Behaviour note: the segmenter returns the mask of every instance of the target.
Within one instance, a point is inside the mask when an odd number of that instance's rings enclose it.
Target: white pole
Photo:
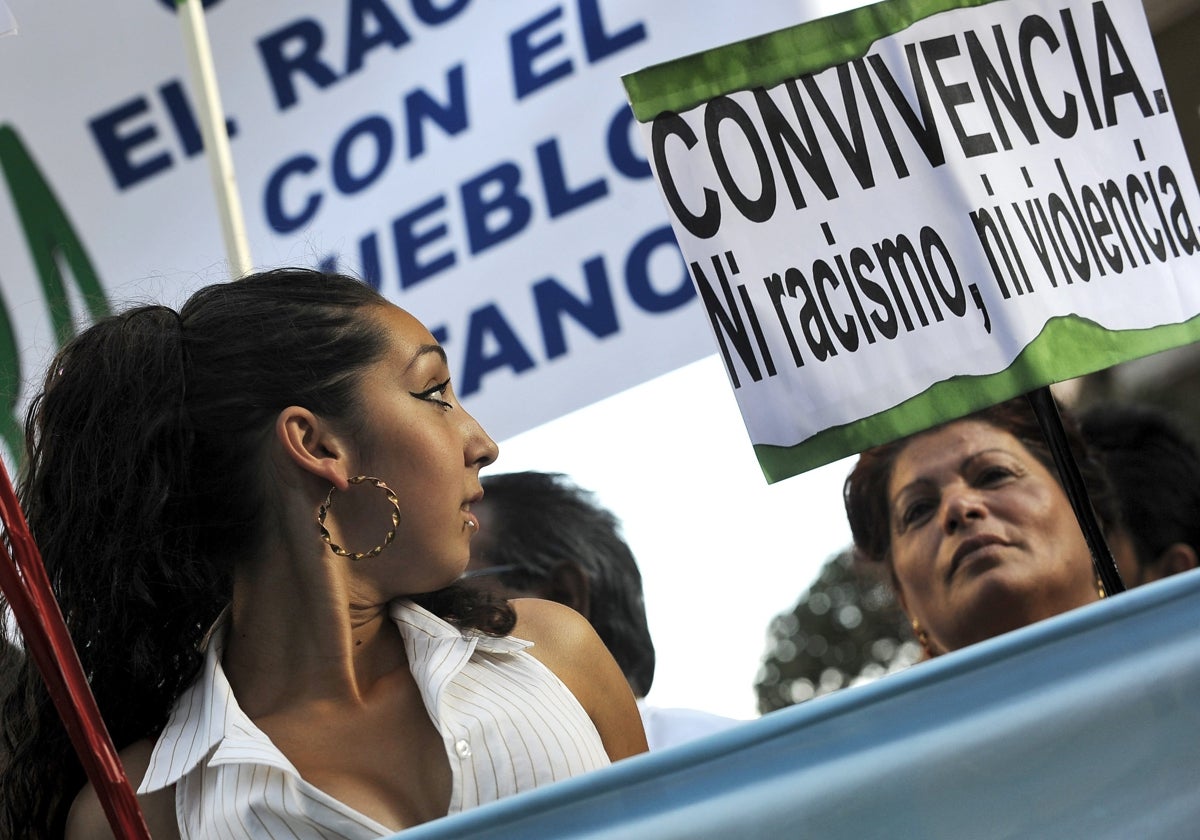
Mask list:
[[[192,79],[200,98],[198,113],[204,147],[207,154],[230,271],[235,279],[250,272],[252,268],[239,195],[237,189],[224,114],[221,104],[201,0],[177,0],[177,11],[182,25]]]
[[[8,34],[16,34],[18,29],[16,20],[7,4],[4,0],[0,0],[0,36]]]

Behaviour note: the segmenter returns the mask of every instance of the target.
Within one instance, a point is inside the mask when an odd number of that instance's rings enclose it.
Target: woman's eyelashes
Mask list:
[[[928,516],[935,506],[934,500],[926,497],[922,497],[911,501],[902,508],[899,518],[899,531],[902,532],[919,523]]]
[[[450,380],[448,377],[446,380],[424,391],[415,393],[411,392],[412,396],[422,400],[436,404],[444,408],[452,408],[452,403],[446,397],[450,396],[449,390]]]
[[[895,518],[898,532],[902,533],[906,530],[920,524],[928,518],[939,502],[937,495],[922,495],[908,500],[903,500],[897,507],[898,512]],[[971,484],[976,487],[986,489],[1001,487],[1009,481],[1020,477],[1024,473],[1019,466],[999,463],[980,465],[969,475]]]
[[[1000,466],[992,466],[980,471],[978,475],[976,481],[979,486],[994,486],[1001,483],[1012,476],[1013,472],[1006,467]]]
[[[995,487],[1006,483],[1011,480],[1019,478],[1027,473],[1022,463],[1004,457],[1000,457],[995,459],[981,463],[976,468],[972,477],[975,486],[984,487]]]

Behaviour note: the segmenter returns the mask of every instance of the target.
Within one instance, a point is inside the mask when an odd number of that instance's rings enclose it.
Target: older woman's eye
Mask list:
[[[1000,483],[1014,475],[1014,471],[1004,466],[996,465],[981,470],[977,477],[977,482],[982,486],[992,486]]]
[[[934,507],[933,500],[921,498],[910,503],[901,509],[898,523],[900,532],[918,524],[930,514]]]

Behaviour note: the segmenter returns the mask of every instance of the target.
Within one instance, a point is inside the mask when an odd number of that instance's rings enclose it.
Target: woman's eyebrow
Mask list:
[[[439,356],[443,364],[448,364],[447,356],[443,348],[437,344],[426,344],[419,346],[406,366],[405,371],[409,370],[421,360],[425,356],[429,354],[435,354]]]
[[[991,447],[970,453],[961,460],[957,468],[960,472],[971,467],[976,461],[990,455],[1000,454],[1015,458],[1015,454],[1002,447]],[[898,489],[891,497],[889,501],[890,506],[896,504],[905,493],[921,485],[931,485],[937,483],[927,475],[919,475]]]
[[[934,481],[928,477],[924,476],[920,476],[910,481],[901,487],[893,494],[889,500],[889,507],[894,507],[899,505],[903,497],[919,488],[924,489],[935,485]]]
[[[989,448],[973,452],[964,457],[959,463],[957,469],[960,473],[970,468],[979,460],[998,454],[1010,457],[1017,457],[1016,454],[1003,447],[989,447]],[[930,476],[920,475],[899,488],[889,499],[889,507],[893,507],[898,504],[906,493],[920,486],[929,486],[937,484]]]
[[[995,454],[999,454],[1011,457],[1017,457],[1016,454],[1003,447],[990,447],[990,448],[973,452],[961,461],[961,469],[969,468],[976,461]]]

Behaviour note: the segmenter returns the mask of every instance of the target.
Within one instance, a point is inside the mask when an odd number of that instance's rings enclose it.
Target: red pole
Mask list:
[[[150,834],[136,798],[101,716],[54,596],[39,552],[33,540],[6,469],[0,462],[0,518],[8,537],[11,554],[0,557],[0,587],[9,603],[25,641],[26,653],[32,657],[42,676],[86,773],[98,796],[115,835],[123,840],[150,840]]]

